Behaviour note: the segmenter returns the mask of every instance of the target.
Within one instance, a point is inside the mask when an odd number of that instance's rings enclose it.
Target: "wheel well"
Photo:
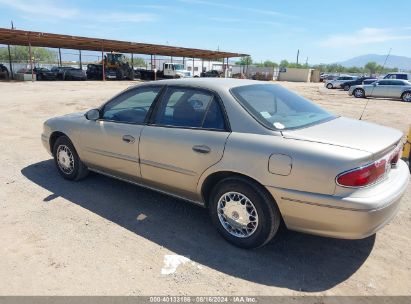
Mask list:
[[[202,197],[206,207],[208,207],[209,199],[212,191],[215,185],[222,180],[229,177],[238,177],[251,183],[259,187],[264,191],[274,200],[274,199],[271,194],[261,183],[254,179],[246,175],[230,171],[219,171],[221,172],[217,172],[213,173],[206,178],[202,185],[201,192]]]
[[[51,153],[53,154],[53,148],[56,141],[59,137],[63,136],[67,136],[67,135],[61,132],[57,131],[56,131],[52,133],[49,140],[50,148]]]
[[[409,90],[405,90],[407,91],[402,92],[401,97],[406,93],[411,93],[411,91]]]

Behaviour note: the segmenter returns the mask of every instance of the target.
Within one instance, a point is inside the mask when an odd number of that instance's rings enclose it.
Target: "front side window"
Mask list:
[[[259,122],[268,128],[276,130],[292,129],[299,128],[319,123],[333,119],[335,117],[310,101],[278,85],[268,84],[256,84],[254,85],[249,85],[232,88],[230,91],[232,94],[249,113]]]
[[[132,89],[125,92],[104,106],[103,110],[103,114],[102,118],[106,120],[128,123],[135,123],[139,124],[144,123],[148,112],[150,108],[157,96],[161,89],[161,87],[149,87],[143,88]]]
[[[225,129],[224,117],[218,101],[213,93],[207,91],[191,88],[181,88],[174,87],[168,88],[157,111],[154,120],[154,124],[162,126],[170,126],[196,128],[223,130]]]

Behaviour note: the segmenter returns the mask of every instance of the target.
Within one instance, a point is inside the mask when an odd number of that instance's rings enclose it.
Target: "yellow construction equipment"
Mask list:
[[[411,173],[411,125],[408,133],[406,142],[403,147],[402,159],[403,159],[407,162]]]

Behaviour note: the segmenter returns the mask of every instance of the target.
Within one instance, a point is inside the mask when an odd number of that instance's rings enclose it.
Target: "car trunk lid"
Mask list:
[[[286,130],[282,132],[283,136],[290,139],[303,140],[344,147],[365,151],[373,154],[373,158],[376,159],[395,149],[401,139],[403,134],[398,130],[363,121],[342,117],[337,118],[317,125],[295,130]]]

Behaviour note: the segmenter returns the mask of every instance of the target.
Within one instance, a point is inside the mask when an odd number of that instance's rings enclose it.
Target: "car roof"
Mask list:
[[[148,85],[152,85],[156,84],[161,85],[184,85],[197,87],[219,91],[221,90],[226,91],[232,88],[241,86],[259,84],[267,84],[278,85],[273,83],[268,82],[263,82],[255,80],[240,79],[230,78],[203,78],[195,77],[193,78],[172,79],[153,81],[146,84]]]

